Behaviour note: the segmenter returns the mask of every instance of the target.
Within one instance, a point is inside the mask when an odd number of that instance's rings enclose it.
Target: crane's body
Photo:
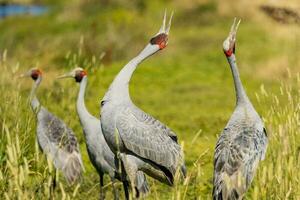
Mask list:
[[[214,191],[215,199],[220,199],[218,195],[222,195],[222,199],[242,199],[253,179],[256,169],[258,166],[259,161],[264,159],[267,143],[267,138],[266,131],[262,122],[252,106],[248,105],[249,106],[237,106],[230,120],[219,137],[215,151],[215,165],[214,184],[215,186]]]
[[[114,155],[106,143],[101,131],[98,131],[100,127],[99,119],[92,117],[88,119],[90,120],[89,124],[92,125],[89,127],[85,126],[81,119],[80,119],[83,128],[84,136],[85,134],[86,146],[87,150],[90,160],[97,171],[99,173],[107,174],[111,177],[119,177],[115,175],[116,171],[116,167],[114,161]],[[94,133],[95,134],[90,134],[90,133]]]
[[[110,144],[112,149],[115,153],[121,152],[121,156],[122,161],[134,166],[132,170],[129,165],[127,171],[140,170],[157,179],[169,185],[173,184],[175,174],[179,165],[183,163],[183,157],[180,146],[177,142],[177,138],[174,132],[162,123],[138,108],[133,104],[125,104],[116,106],[117,112],[106,112],[106,109],[102,109],[101,122],[104,124],[114,118],[116,119],[112,122],[116,124],[115,126],[103,126],[102,128],[105,133],[114,133],[108,135],[107,140],[108,144]],[[137,133],[141,133],[138,135],[134,135]],[[185,172],[185,167],[182,168]]]
[[[80,88],[78,96],[76,105],[77,111],[83,131],[86,143],[88,154],[92,163],[99,173],[105,173],[110,175],[110,177],[115,177],[115,171],[116,167],[114,161],[114,155],[108,146],[102,133],[101,126],[98,119],[89,113],[85,105],[84,100],[85,90],[87,82],[87,76],[85,76],[80,83]]]
[[[86,108],[84,100],[85,91],[87,83],[87,77],[86,75],[80,79],[80,89],[78,95],[76,106],[78,114],[85,138],[86,144],[87,149],[90,160],[97,171],[99,175],[100,179],[100,199],[104,199],[104,194],[103,190],[104,182],[104,174],[108,174],[111,179],[115,199],[118,199],[118,195],[117,190],[115,187],[115,179],[120,177],[117,172],[114,160],[114,155],[108,146],[106,142],[102,133],[101,126],[98,119],[90,114]]]
[[[97,171],[100,177],[100,199],[104,199],[104,193],[102,188],[104,183],[104,174],[108,174],[112,182],[113,190],[115,199],[118,199],[118,193],[115,187],[115,183],[116,179],[121,180],[119,181],[127,182],[127,180],[122,180],[122,177],[118,169],[117,163],[115,161],[115,154],[111,150],[108,145],[102,133],[101,124],[97,118],[90,114],[85,105],[84,97],[88,79],[87,74],[82,68],[75,68],[71,73],[61,76],[61,78],[67,77],[71,77],[75,78],[76,82],[79,82],[80,87],[77,99],[76,108],[78,114],[85,138],[86,144],[87,149],[90,160]],[[142,182],[140,186],[136,188],[139,193],[148,193],[148,185],[145,177],[143,173],[139,177]]]
[[[234,81],[236,93],[236,107],[229,121],[220,136],[216,145],[214,159],[214,177],[213,200],[239,200],[243,198],[251,183],[260,160],[263,160],[265,156],[268,141],[266,131],[263,123],[247,96],[240,79],[236,64],[235,51],[235,38],[238,25],[234,22],[229,36],[225,41],[223,45],[224,51],[230,65]]]
[[[32,109],[36,115],[37,121],[37,137],[38,143],[41,149],[53,162],[55,168],[62,171],[67,181],[71,184],[80,178],[83,170],[84,169],[80,152],[76,137],[71,129],[67,127],[65,123],[60,119],[51,113],[45,108],[41,106],[35,94],[36,90],[43,79],[40,71],[36,69],[31,70],[29,75],[32,77],[35,82],[32,89],[30,97]]]
[[[63,121],[58,118],[42,106],[37,114],[37,137],[38,143],[43,152],[50,157],[54,165],[57,169],[61,170],[69,183],[72,183],[78,179],[81,175],[83,169],[83,165],[78,145],[77,140],[71,129],[66,126]]]
[[[131,60],[119,73],[115,78],[105,95],[101,103],[101,125],[104,136],[108,144],[114,153],[121,159],[122,163],[132,185],[139,185],[139,181],[137,178],[138,171],[140,170],[157,179],[170,185],[173,184],[175,172],[182,167],[183,174],[185,171],[184,160],[181,148],[177,141],[177,135],[162,123],[135,106],[130,97],[128,85],[132,75],[139,63],[159,50],[164,48],[167,44],[167,36],[170,26],[171,19],[168,28],[165,27],[166,16],[165,16],[163,25],[159,32],[143,50],[140,54]]]

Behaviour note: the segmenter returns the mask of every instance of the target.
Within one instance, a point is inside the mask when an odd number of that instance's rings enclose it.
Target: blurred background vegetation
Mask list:
[[[24,15],[12,16],[0,19],[1,83],[0,111],[1,143],[0,148],[1,184],[0,195],[9,199],[17,198],[15,191],[29,198],[43,199],[43,194],[37,187],[44,184],[46,161],[37,159],[38,151],[35,147],[35,121],[27,101],[32,82],[28,80],[17,80],[16,76],[32,67],[40,67],[44,73],[44,80],[37,94],[42,104],[65,121],[75,132],[80,142],[86,170],[83,180],[79,188],[73,187],[58,190],[58,198],[91,199],[98,199],[98,177],[87,156],[82,132],[75,110],[75,101],[78,89],[73,80],[59,81],[54,78],[78,65],[88,70],[89,82],[86,95],[87,106],[92,114],[99,117],[99,102],[118,71],[143,48],[160,27],[164,10],[175,11],[168,47],[147,60],[138,68],[132,79],[130,87],[132,98],[137,105],[169,126],[177,133],[184,147],[189,174],[188,179],[172,188],[163,185],[150,179],[151,187],[150,199],[210,199],[212,186],[213,152],[218,135],[222,130],[234,109],[235,97],[230,69],[222,51],[222,43],[228,33],[234,17],[242,18],[237,38],[236,54],[241,76],[249,97],[265,120],[271,140],[267,160],[262,166],[272,163],[272,169],[280,165],[282,169],[292,156],[291,173],[287,176],[286,185],[271,178],[273,187],[264,185],[256,179],[248,195],[248,199],[300,199],[300,191],[297,187],[300,174],[293,170],[299,166],[299,144],[295,143],[292,149],[278,162],[281,143],[275,143],[277,148],[272,148],[272,135],[276,135],[274,141],[278,142],[280,131],[289,130],[293,141],[300,141],[297,132],[300,122],[296,120],[291,126],[278,130],[278,123],[286,124],[284,119],[277,120],[272,117],[284,115],[289,123],[299,116],[299,83],[294,78],[300,69],[300,16],[298,0],[276,0],[271,1],[255,0],[250,1],[212,0],[129,0],[14,0],[10,1],[0,1],[1,5],[17,3],[24,5],[45,5],[48,11],[40,16]],[[14,145],[18,146],[15,155],[19,161],[15,163],[16,172],[8,165],[10,157],[8,153]],[[23,165],[28,171],[26,180],[15,177],[17,182],[11,182],[14,173],[19,174]],[[283,92],[282,82],[290,85],[288,92]],[[281,193],[276,194],[278,185],[283,187]],[[277,108],[274,103],[276,98],[281,101]],[[275,109],[289,111],[281,113]],[[111,199],[111,194],[107,191],[107,197]],[[43,174],[37,179],[36,173]],[[19,139],[19,144],[13,144]],[[52,170],[48,165],[47,170]]]

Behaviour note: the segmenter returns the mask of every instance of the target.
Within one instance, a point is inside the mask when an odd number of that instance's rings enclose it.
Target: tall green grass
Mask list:
[[[57,6],[53,6],[53,12],[39,18],[30,17],[18,18],[11,18],[1,21],[0,94],[0,199],[45,199],[50,197],[51,185],[54,174],[53,167],[38,148],[35,136],[35,118],[29,106],[28,97],[32,81],[28,79],[21,80],[16,77],[33,66],[40,67],[44,73],[44,78],[37,95],[43,105],[66,122],[74,131],[79,141],[86,171],[80,185],[68,186],[59,172],[54,199],[98,199],[99,191],[98,176],[88,158],[80,125],[75,110],[75,103],[78,87],[73,80],[58,81],[54,78],[76,66],[87,68],[89,81],[86,93],[86,104],[92,115],[99,116],[99,102],[113,79],[124,64],[137,53],[160,26],[163,8],[175,8],[175,14],[168,47],[143,63],[134,74],[130,86],[131,96],[137,105],[171,127],[177,134],[184,147],[185,156],[188,172],[186,180],[177,180],[174,187],[169,187],[149,178],[151,189],[148,199],[211,199],[213,164],[213,150],[218,136],[233,111],[235,98],[230,70],[222,53],[221,45],[228,32],[233,16],[218,13],[220,4],[216,1],[191,2],[193,6],[183,5],[178,7],[179,2],[159,1],[125,4],[117,0],[99,5],[92,1],[63,1]],[[240,27],[237,40],[237,56],[240,73],[248,95],[259,112],[263,116],[269,136],[269,143],[266,159],[260,165],[246,199],[300,199],[299,174],[299,154],[300,150],[299,125],[299,85],[299,77],[292,74],[299,69],[299,29],[295,27],[276,25],[264,18],[259,18],[259,24],[254,14],[249,19],[246,14]],[[110,180],[106,178],[106,199],[112,199]],[[271,27],[275,30],[271,34],[267,27]],[[121,183],[119,186],[120,194],[123,195]],[[290,72],[284,69],[289,68]]]
[[[43,199],[47,198],[62,199],[80,199],[89,197],[97,199],[97,181],[88,182],[85,177],[81,185],[68,186],[62,177],[57,174],[58,186],[51,197],[51,187],[54,171],[51,163],[40,151],[35,139],[35,119],[30,109],[27,97],[30,88],[24,94],[24,81],[16,78],[19,71],[19,65],[12,66],[6,60],[6,50],[0,60],[0,66],[2,70],[0,91],[1,95],[1,116],[0,120],[1,130],[0,159],[0,195],[6,199]],[[299,133],[300,121],[300,76],[289,76],[274,92],[267,92],[262,84],[260,92],[256,93],[258,107],[264,107],[263,116],[268,131],[269,143],[266,158],[260,165],[255,179],[245,199],[300,199],[299,181],[300,173],[298,169],[300,156],[300,137]],[[151,192],[147,198],[151,199],[211,199],[210,192],[212,187],[210,179],[203,181],[207,176],[211,177],[213,173],[204,175],[204,165],[203,161],[209,157],[212,149],[198,149],[198,157],[188,163],[188,174],[186,179],[182,181],[177,177],[174,188],[167,188],[149,178]],[[202,134],[202,130],[199,130],[190,142],[192,147]],[[87,158],[82,139],[81,142],[82,150],[85,157],[85,163],[89,162]],[[70,101],[74,101],[76,93],[63,103],[64,106]],[[74,58],[80,55],[66,56],[71,62],[75,62]],[[73,83],[69,82],[68,87],[72,90]],[[109,182],[105,189],[111,191]],[[56,93],[48,95],[55,99]],[[111,194],[107,193],[107,197],[112,198]],[[94,169],[87,169],[89,173]],[[187,150],[183,141],[185,152]],[[63,95],[65,91],[58,94]],[[92,58],[89,62],[94,62]]]
[[[52,197],[58,199],[70,199],[76,197],[79,186],[73,188],[71,192],[66,192],[65,183],[61,182],[58,182],[57,189],[54,195],[50,194],[53,176],[59,176],[55,173],[51,161],[46,159],[44,155],[40,152],[37,142],[35,142],[35,118],[30,109],[28,99],[23,97],[20,92],[22,83],[22,81],[17,78],[16,72],[18,69],[18,65],[14,66],[9,65],[6,61],[6,52],[5,50],[1,57],[0,66],[4,73],[1,76],[1,83],[0,90],[2,94],[1,97],[1,104],[0,108],[2,114],[0,119],[1,129],[1,141],[0,150],[1,154],[0,167],[1,168],[0,175],[0,195],[2,199],[43,199]]]
[[[300,199],[300,189],[299,185],[300,177],[300,173],[299,169],[300,163],[300,89],[300,75],[292,76],[288,71],[289,79],[288,83],[282,83],[277,93],[268,93],[262,86],[261,93],[258,97],[260,103],[268,103],[269,108],[265,118],[268,130],[269,141],[269,145],[266,159],[260,167],[256,177],[257,177],[253,184],[254,186],[251,192],[251,199]]]

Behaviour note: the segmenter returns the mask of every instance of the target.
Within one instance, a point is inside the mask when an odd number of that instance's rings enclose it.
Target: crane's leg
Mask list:
[[[129,192],[128,187],[129,189],[129,184],[127,180],[127,177],[125,169],[123,164],[121,162],[121,178],[123,185],[124,192],[125,198],[127,200],[129,200]]]
[[[112,183],[112,187],[114,196],[114,200],[119,200],[119,195],[118,190],[115,185],[116,183],[116,182],[115,178],[111,178]]]
[[[124,180],[123,183],[123,185],[125,197],[126,200],[129,200],[129,182],[126,180]]]
[[[104,182],[104,173],[100,172],[99,174],[100,182],[100,200],[104,200],[105,198],[105,194],[103,190]]]
[[[114,159],[116,167],[116,170],[115,177],[120,177],[118,178],[122,181],[123,185],[124,192],[125,198],[127,200],[129,200],[129,192],[128,187],[129,189],[129,184],[127,180],[127,177],[124,166],[120,158],[120,154],[118,154],[120,153],[116,154]]]
[[[140,193],[138,189],[137,188],[137,187],[132,188],[135,190],[135,198],[138,199],[140,198]]]
[[[122,163],[122,168],[124,168],[125,174],[126,175],[128,176],[130,183],[133,194],[133,197],[135,197],[137,196],[135,186],[136,174],[137,170],[137,166],[132,163],[131,165],[129,161],[130,160],[128,160],[126,155],[121,153],[120,156]],[[122,174],[124,174],[123,171]]]
[[[52,182],[50,188],[50,199],[55,199],[55,194],[56,182],[57,170],[55,169],[53,173],[52,171]]]
[[[52,186],[53,184],[53,192],[55,190],[56,186],[56,179],[57,173],[57,169],[55,169],[54,172],[54,176]]]

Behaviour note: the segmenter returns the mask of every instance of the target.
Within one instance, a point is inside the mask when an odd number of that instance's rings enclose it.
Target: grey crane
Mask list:
[[[260,160],[264,159],[267,147],[268,140],[266,130],[262,121],[246,94],[239,76],[239,74],[236,62],[235,51],[236,34],[240,21],[236,23],[236,19],[235,19],[228,37],[223,44],[223,49],[231,68],[236,92],[236,107],[229,121],[218,139],[215,149],[214,162],[213,199],[216,200],[229,200],[242,199],[250,185],[254,176]]]
[[[44,107],[40,103],[36,96],[36,91],[42,80],[42,73],[40,69],[33,68],[26,73],[21,75],[21,77],[31,77],[34,81],[34,83],[30,95],[31,107],[36,116],[37,120],[37,137],[38,143],[40,147],[44,154],[52,160],[55,168],[61,170],[66,179],[69,184],[72,184],[80,178],[82,173],[84,169],[80,152],[76,137],[71,129],[67,127],[65,123],[60,119],[51,113]],[[55,177],[53,183],[55,188]]]
[[[175,133],[162,123],[140,109],[132,103],[129,93],[129,82],[133,73],[139,64],[145,59],[158,51],[163,49],[167,46],[168,40],[168,34],[170,30],[172,15],[166,28],[166,14],[165,12],[163,23],[158,33],[155,35],[141,52],[127,64],[126,64],[113,81],[101,102],[101,123],[104,136],[109,146],[121,161],[123,172],[125,171],[131,183],[132,187],[140,184],[137,175],[138,170],[142,171],[154,178],[169,185],[173,185],[175,173],[181,169],[182,174],[186,174],[186,169],[184,163],[184,156],[181,147],[178,143],[177,137]]]
[[[104,181],[104,174],[108,174],[111,180],[115,199],[118,199],[118,194],[117,190],[115,186],[116,179],[121,180],[121,176],[117,169],[114,157],[114,153],[110,149],[106,142],[102,132],[101,125],[99,122],[99,119],[90,114],[85,105],[84,97],[88,79],[87,72],[83,69],[78,67],[66,74],[57,78],[66,78],[70,77],[75,79],[75,81],[79,83],[80,87],[77,99],[76,107],[77,111],[86,141],[86,145],[88,153],[90,160],[97,171],[100,177],[100,199],[104,199],[105,196],[103,191]],[[139,180],[141,180],[141,185],[135,189],[139,192],[137,193],[145,194],[149,191],[148,186],[146,178],[144,173],[139,173]],[[125,182],[128,180],[124,180]]]

